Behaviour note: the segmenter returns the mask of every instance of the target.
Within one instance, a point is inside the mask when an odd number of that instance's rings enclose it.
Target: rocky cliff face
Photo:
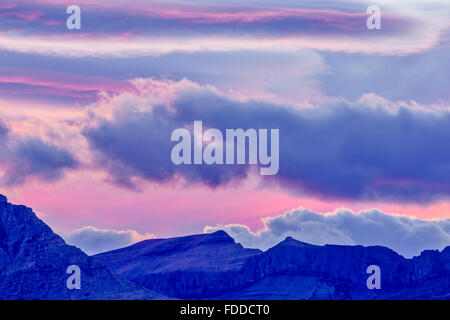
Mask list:
[[[150,299],[163,297],[114,274],[103,265],[85,254],[77,248],[68,245],[34,214],[30,208],[10,204],[4,196],[0,195],[0,299]],[[81,290],[69,290],[65,282],[69,276],[66,272],[69,265],[78,265],[81,270]]]

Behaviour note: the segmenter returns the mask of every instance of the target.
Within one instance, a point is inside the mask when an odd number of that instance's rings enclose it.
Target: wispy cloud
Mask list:
[[[137,0],[124,5],[117,2],[106,6],[103,2],[85,4],[84,11],[89,19],[83,29],[76,32],[69,32],[61,26],[48,27],[56,21],[64,20],[61,3],[40,2],[41,9],[30,12],[27,6],[20,3],[13,8],[0,9],[5,19],[6,30],[0,37],[0,49],[19,52],[78,57],[83,56],[113,56],[120,57],[160,55],[178,51],[196,52],[201,51],[262,50],[268,51],[295,50],[306,48],[331,51],[358,52],[370,54],[401,55],[424,51],[434,46],[439,41],[441,33],[448,28],[449,24],[444,12],[449,10],[448,4],[442,3],[426,8],[414,4],[405,8],[385,4],[383,14],[383,30],[371,33],[366,27],[367,14],[364,6],[352,4],[351,10],[324,9],[324,3],[332,7],[332,3],[325,2],[315,8],[310,5],[303,7],[293,7],[289,1],[263,6],[250,5],[240,6],[212,3],[183,4],[177,3],[156,3],[152,6],[144,5]],[[27,23],[27,29],[17,21],[17,16],[23,16],[22,23]],[[36,21],[40,19],[46,23],[29,25],[29,21]],[[127,40],[127,47],[117,43],[118,39]]]
[[[65,72],[50,71],[43,69],[23,68],[7,67],[0,67],[0,93],[6,97],[10,96],[23,98],[27,97],[34,98],[45,98],[58,97],[71,98],[85,103],[92,102],[98,99],[99,93],[117,93],[126,91],[134,88],[126,81],[97,76],[86,76]]]

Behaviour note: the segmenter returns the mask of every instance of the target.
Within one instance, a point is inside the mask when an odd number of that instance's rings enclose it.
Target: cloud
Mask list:
[[[313,50],[304,49],[293,52],[264,52],[258,51],[202,52],[194,53],[178,52],[157,57],[143,57],[122,59],[90,58],[69,59],[49,57],[24,55],[6,51],[0,52],[0,95],[9,98],[33,99],[33,101],[42,100],[51,102],[60,101],[77,102],[82,106],[96,101],[100,92],[119,93],[133,89],[128,80],[131,74],[137,77],[146,77],[150,75],[177,80],[186,78],[201,84],[210,84],[225,91],[231,91],[237,95],[297,103],[304,100],[312,101],[321,95],[319,84],[314,77],[327,71],[327,67],[322,56]],[[61,72],[61,63],[64,63],[64,72]],[[41,69],[44,65],[46,70]]]
[[[237,179],[247,178],[247,169],[244,165],[230,166],[225,170],[216,166],[196,166],[192,167],[178,166],[173,164],[170,157],[172,146],[170,139],[171,134],[174,129],[185,126],[190,121],[183,119],[181,114],[173,114],[163,101],[167,102],[171,95],[177,95],[178,90],[202,90],[200,86],[186,80],[178,82],[166,81],[158,81],[139,79],[134,82],[138,90],[145,94],[141,96],[129,93],[113,97],[106,105],[93,107],[94,112],[99,115],[94,126],[87,127],[82,131],[92,149],[97,152],[99,162],[109,170],[113,182],[131,188],[136,188],[136,177],[158,182],[166,182],[180,178],[184,178],[190,183],[203,183],[213,188]],[[110,116],[115,120],[109,121],[103,117],[111,113],[111,109],[115,110]],[[157,102],[162,104],[152,106],[152,102]]]
[[[227,3],[210,5],[209,1],[193,4],[173,2],[148,6],[139,1],[111,4],[100,1],[80,3],[84,17],[89,15],[89,21],[84,24],[89,32],[80,32],[68,34],[63,26],[65,17],[61,15],[61,4],[43,1],[33,4],[33,9],[26,3],[14,1],[14,7],[0,9],[5,31],[0,37],[0,48],[17,52],[62,56],[117,56],[121,57],[159,55],[181,51],[223,51],[251,49],[275,52],[305,48],[330,51],[357,52],[372,54],[403,55],[424,51],[436,45],[441,35],[448,27],[448,2],[441,1],[424,7],[425,0],[401,6],[393,5],[389,2],[383,2],[382,20],[383,32],[369,33],[366,27],[367,14],[365,10],[370,3],[362,4],[358,1],[348,1],[338,9],[332,1],[303,2],[295,4],[289,0],[262,4],[239,5]],[[123,46],[119,40],[127,41],[127,46]],[[120,24],[109,23],[121,20]]]
[[[4,142],[6,140],[9,133],[9,129],[6,123],[0,118],[0,144]]]
[[[329,96],[341,96],[347,99],[354,100],[368,92],[372,92],[394,101],[401,100],[407,101],[412,100],[428,104],[433,103],[437,104],[450,101],[450,92],[447,85],[450,78],[450,62],[447,58],[450,54],[450,47],[447,41],[422,54],[398,57],[399,56],[369,56],[361,54],[329,53],[322,53],[323,58],[329,66],[329,72],[322,74],[319,78],[323,92]],[[443,36],[450,38],[450,32]]]
[[[303,208],[299,208],[274,217],[263,218],[264,228],[256,232],[252,232],[247,226],[235,224],[212,226],[205,227],[205,232],[213,232],[219,230],[223,230],[229,233],[234,239],[245,247],[265,250],[283,241],[288,235],[300,241],[318,245],[332,244],[345,245],[380,245],[388,247],[406,257],[418,256],[423,250],[432,249],[441,250],[450,244],[450,219],[442,220],[422,220],[398,215],[388,214],[376,209],[362,211],[357,214],[348,209],[342,208],[326,214],[320,214]]]
[[[0,167],[3,172],[0,181],[2,184],[10,186],[23,184],[27,179],[32,177],[37,178],[43,181],[53,182],[62,178],[66,169],[73,169],[78,167],[79,163],[73,155],[67,150],[57,146],[49,142],[44,141],[36,137],[21,137],[11,133],[7,126],[2,123],[0,118],[0,146],[2,150],[0,157]]]
[[[76,246],[89,255],[97,254],[103,252],[125,247],[134,243],[148,239],[155,238],[154,234],[145,233],[147,234],[141,234],[134,230],[121,230],[99,229],[91,226],[87,226],[68,233],[61,232],[60,234],[68,244]]]
[[[19,97],[23,99],[28,96],[31,99],[37,99],[52,96],[56,98],[76,99],[80,102],[84,101],[91,102],[97,100],[99,92],[120,92],[125,91],[131,87],[128,82],[91,75],[92,76],[85,76],[73,74],[66,72],[60,72],[30,68],[17,68],[10,66],[0,66],[0,94],[5,97]]]
[[[264,185],[278,185],[292,192],[336,199],[377,200],[424,203],[450,196],[450,150],[446,147],[450,142],[450,110],[401,102],[395,103],[372,94],[365,95],[357,102],[342,100],[326,101],[312,108],[296,108],[253,100],[236,100],[209,86],[203,86],[184,80],[178,82],[147,79],[138,79],[134,83],[139,93],[126,93],[106,98],[91,108],[91,122],[82,132],[97,155],[99,165],[107,169],[113,181],[128,187],[136,187],[138,179],[160,182],[168,182],[182,179],[190,183],[200,183],[216,187],[248,177],[253,167],[241,165],[229,166],[214,165],[176,166],[171,161],[170,156],[173,145],[169,140],[173,129],[184,127],[189,128],[195,120],[202,120],[204,127],[216,128],[220,130],[240,128],[269,128],[280,129],[280,169],[276,176],[264,177]]]

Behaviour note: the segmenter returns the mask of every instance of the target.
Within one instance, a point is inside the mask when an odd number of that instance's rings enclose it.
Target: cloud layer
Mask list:
[[[100,229],[91,226],[87,226],[68,233],[61,232],[60,234],[68,244],[76,246],[89,255],[93,255],[99,253],[125,247],[134,243],[155,237],[151,234],[141,234],[134,230],[122,230]]]
[[[277,216],[261,218],[265,227],[253,233],[246,225],[236,224],[206,226],[203,232],[213,232],[219,230],[224,230],[239,243],[248,248],[255,248],[266,250],[276,245],[290,235],[300,241],[318,245],[332,244],[345,245],[362,245],[366,246],[379,245],[388,247],[408,258],[418,255],[424,250],[441,250],[450,244],[450,219],[425,220],[387,213],[377,209],[366,210],[356,213],[344,207],[328,213],[322,214],[303,208],[298,208]],[[121,248],[143,240],[155,238],[155,235],[149,233],[141,234],[134,230],[122,230],[100,229],[91,226],[87,226],[68,233],[64,232],[58,232],[68,244],[77,246],[89,255]]]
[[[179,82],[147,80],[142,79],[135,82],[139,94],[127,93],[111,97],[94,106],[92,110],[96,115],[83,132],[91,147],[98,155],[99,163],[109,171],[114,181],[128,187],[136,186],[135,177],[158,182],[170,182],[181,178],[190,183],[202,183],[212,187],[217,187],[248,176],[253,167],[246,165],[225,166],[215,165],[177,166],[171,163],[170,155],[173,145],[170,141],[171,131],[183,127],[190,128],[195,120],[203,120],[204,128],[233,129],[263,128],[280,130],[280,169],[278,175],[264,179],[265,185],[276,184],[295,193],[304,193],[326,198],[368,200],[380,200],[423,203],[446,197],[450,194],[450,150],[444,146],[450,144],[450,110],[404,103],[393,103],[372,94],[365,95],[357,102],[353,103],[343,100],[326,101],[312,108],[295,108],[253,100],[236,100],[209,86],[201,86],[185,80]]]
[[[247,226],[234,224],[213,227],[207,226],[204,232],[213,232],[219,230],[224,230],[245,247],[266,250],[282,241],[288,236],[304,242],[320,245],[330,244],[349,245],[380,245],[388,247],[406,257],[418,256],[423,250],[432,249],[441,250],[450,244],[450,219],[444,220],[424,220],[385,213],[377,209],[367,210],[355,213],[348,209],[342,208],[326,214],[320,214],[303,208],[299,208],[274,217],[263,218],[264,229],[253,233]]]
[[[90,18],[83,20],[82,30],[68,34],[65,28],[65,2],[36,1],[32,5],[23,1],[4,0],[0,13],[4,32],[0,34],[0,49],[22,52],[62,56],[129,56],[158,55],[178,51],[228,51],[238,49],[256,49],[274,51],[307,48],[322,50],[400,55],[424,51],[435,45],[448,26],[447,15],[449,8],[448,3],[441,1],[432,4],[424,0],[398,6],[388,2],[383,3],[383,33],[368,33],[366,26],[366,8],[371,4],[358,1],[347,1],[345,7],[337,7],[334,1],[296,2],[287,1],[241,4],[233,4],[229,2],[207,1],[193,3],[169,2],[153,2],[150,6],[138,0],[124,2],[98,1],[79,1],[83,15]],[[118,40],[127,41],[127,47],[120,44]]]

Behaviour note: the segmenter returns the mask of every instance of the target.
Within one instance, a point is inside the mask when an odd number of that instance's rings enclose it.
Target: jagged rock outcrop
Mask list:
[[[79,249],[68,245],[34,214],[31,209],[24,206],[9,204],[5,196],[0,195],[0,299],[143,299],[164,298],[164,297],[118,276],[94,259],[88,256]],[[81,270],[81,290],[68,290],[66,282],[69,275],[65,273],[69,265],[78,265]]]

